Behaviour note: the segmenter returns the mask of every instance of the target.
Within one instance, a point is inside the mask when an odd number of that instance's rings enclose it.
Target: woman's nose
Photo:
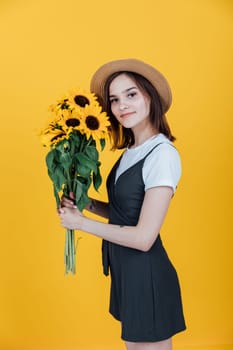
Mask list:
[[[129,108],[128,107],[127,105],[122,103],[121,105],[120,103],[120,110],[122,111]]]

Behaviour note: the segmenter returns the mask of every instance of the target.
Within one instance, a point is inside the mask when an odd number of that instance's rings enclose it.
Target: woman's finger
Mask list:
[[[75,200],[75,196],[74,192],[69,192],[69,197],[74,200]]]
[[[57,212],[58,210],[58,214],[64,214],[65,212],[63,208],[58,208]]]
[[[73,208],[75,207],[74,200],[63,196],[61,200],[61,206],[64,207]]]

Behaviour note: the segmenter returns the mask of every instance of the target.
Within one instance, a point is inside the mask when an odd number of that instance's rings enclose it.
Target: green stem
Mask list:
[[[91,143],[93,139],[91,135],[88,141],[87,145],[88,147]]]
[[[65,272],[66,274],[70,272],[74,274],[76,273],[76,256],[75,237],[75,231],[73,230],[67,229],[66,231],[65,250],[64,256],[65,268]]]
[[[86,137],[83,136],[81,142],[79,150],[80,154],[81,153],[83,152],[83,148],[85,143]]]

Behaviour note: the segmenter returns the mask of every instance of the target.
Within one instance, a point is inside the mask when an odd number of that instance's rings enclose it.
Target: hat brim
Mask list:
[[[124,71],[134,72],[143,76],[154,86],[158,93],[160,97],[163,110],[164,113],[168,111],[172,101],[172,95],[170,87],[165,77],[156,69],[150,65],[140,60],[134,59],[122,59],[120,60],[111,61],[101,66],[94,74],[91,80],[90,87],[91,92],[95,93],[99,97],[103,100],[104,90],[105,84],[108,77],[117,72]]]

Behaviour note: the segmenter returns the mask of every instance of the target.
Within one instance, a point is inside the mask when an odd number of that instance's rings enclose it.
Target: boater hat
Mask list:
[[[156,69],[150,65],[142,61],[135,59],[123,59],[119,60],[111,61],[103,65],[96,71],[91,80],[90,88],[92,92],[103,99],[105,83],[109,76],[116,72],[125,71],[134,72],[143,76],[154,86],[158,93],[160,97],[164,114],[168,110],[171,104],[172,100],[172,96],[170,87],[165,77]]]

